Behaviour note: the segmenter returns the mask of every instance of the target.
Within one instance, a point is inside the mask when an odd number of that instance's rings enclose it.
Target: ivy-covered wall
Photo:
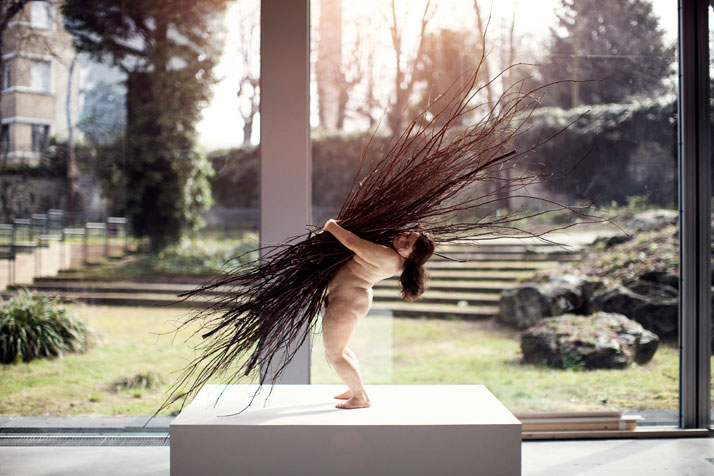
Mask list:
[[[526,158],[531,168],[544,166],[555,170],[556,175],[565,175],[562,179],[553,181],[541,187],[545,192],[572,202],[585,201],[603,205],[615,202],[625,205],[627,196],[645,196],[648,202],[667,207],[675,207],[677,202],[677,137],[676,102],[670,99],[642,100],[631,104],[612,104],[565,109],[555,108],[540,108],[532,115],[529,131],[518,140],[518,147],[525,148],[530,144],[545,141]]]

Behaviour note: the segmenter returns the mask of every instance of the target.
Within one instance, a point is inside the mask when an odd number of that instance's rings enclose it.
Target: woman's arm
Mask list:
[[[329,232],[342,244],[366,261],[377,266],[383,265],[385,260],[393,258],[395,253],[391,248],[362,239],[353,233],[341,227],[334,219],[329,219],[322,229]]]

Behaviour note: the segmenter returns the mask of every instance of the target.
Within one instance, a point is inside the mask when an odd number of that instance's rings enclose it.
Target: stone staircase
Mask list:
[[[434,256],[428,264],[430,278],[429,287],[422,300],[416,303],[408,303],[402,300],[399,294],[398,280],[394,278],[375,284],[373,309],[391,311],[396,317],[428,317],[470,319],[482,319],[491,317],[497,312],[501,291],[514,286],[520,281],[530,279],[535,272],[554,268],[560,262],[580,259],[579,246],[565,250],[561,247],[531,241],[525,242],[512,239],[498,239],[471,245],[444,245],[436,251],[445,257]],[[140,306],[200,306],[205,304],[205,300],[195,299],[179,301],[177,294],[194,288],[200,281],[181,283],[155,282],[136,282],[88,279],[76,273],[62,273],[55,277],[36,278],[32,285],[20,286],[46,295],[62,295],[67,300],[85,302],[89,304]],[[10,287],[0,294],[5,299],[16,293],[19,287]]]

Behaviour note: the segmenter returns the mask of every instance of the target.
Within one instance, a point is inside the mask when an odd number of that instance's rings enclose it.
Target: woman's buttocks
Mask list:
[[[343,307],[359,314],[365,314],[368,312],[372,302],[373,294],[371,287],[351,286],[344,283],[340,285],[329,288],[329,307],[333,309]]]

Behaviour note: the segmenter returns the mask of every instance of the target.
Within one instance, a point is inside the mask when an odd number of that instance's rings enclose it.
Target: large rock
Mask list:
[[[523,329],[533,325],[545,317],[560,315],[566,313],[575,313],[583,311],[591,296],[604,287],[601,282],[589,280],[586,276],[567,274],[555,276],[548,276],[544,282],[538,282],[526,283],[518,287],[503,291],[499,305],[498,319],[508,325]]]
[[[626,224],[626,229],[634,231],[649,231],[658,230],[667,226],[676,224],[679,216],[677,210],[659,209],[654,210],[650,210],[636,214]]]
[[[521,337],[521,347],[524,361],[530,363],[544,363],[552,367],[559,368],[581,367],[586,369],[607,368],[622,369],[634,362],[644,364],[650,361],[658,348],[659,340],[655,334],[646,330],[639,324],[620,314],[599,312],[589,316],[568,314],[544,319],[524,332]]]
[[[663,284],[639,280],[598,295],[593,298],[590,306],[591,310],[617,313],[622,314],[638,322],[646,329],[653,332],[663,339],[672,339],[678,336],[678,291],[673,287]]]
[[[591,245],[596,245],[600,243],[604,243],[604,248],[607,249],[611,248],[614,246],[627,242],[631,240],[633,236],[624,234],[617,234],[619,235],[603,236],[597,236]]]
[[[679,275],[671,273],[664,271],[648,271],[639,276],[639,280],[644,281],[652,282],[669,286],[675,289],[679,290]]]

